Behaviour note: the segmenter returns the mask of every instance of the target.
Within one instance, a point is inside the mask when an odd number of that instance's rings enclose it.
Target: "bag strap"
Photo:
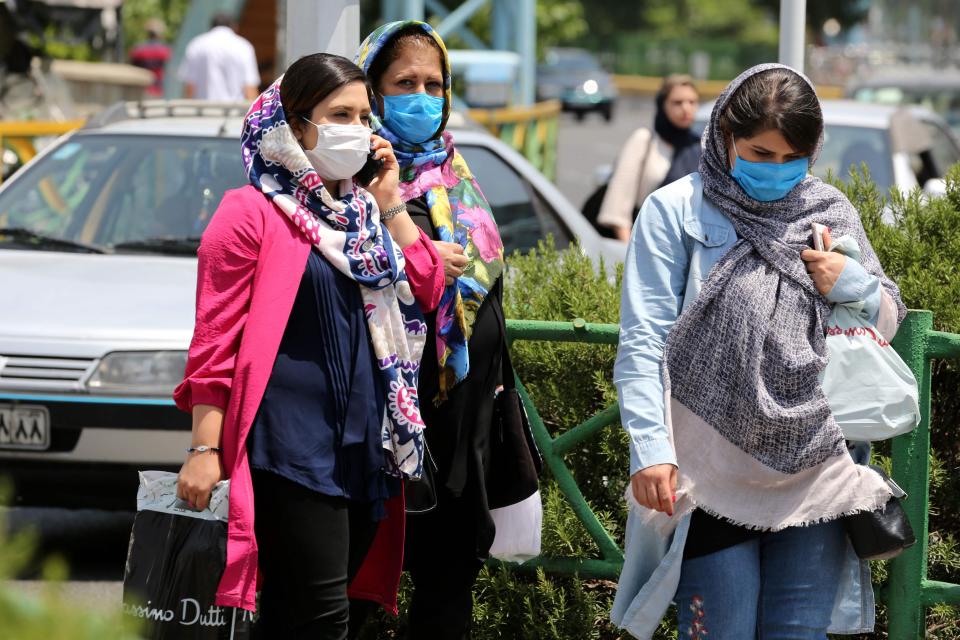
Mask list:
[[[504,321],[504,339],[501,357],[501,361],[502,383],[504,390],[511,390],[516,389],[515,373],[512,364],[509,351],[509,345],[506,339],[506,330]]]
[[[504,390],[511,390],[516,388],[515,378],[515,374],[509,352],[509,342],[507,338],[507,331],[505,321],[505,317],[501,303],[500,305],[495,305],[495,312],[499,321],[503,337],[503,344],[501,352],[501,383]],[[497,285],[502,287],[502,275],[501,282]]]

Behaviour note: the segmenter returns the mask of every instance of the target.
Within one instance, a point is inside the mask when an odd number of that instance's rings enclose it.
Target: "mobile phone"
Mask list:
[[[376,159],[371,151],[366,162],[360,170],[354,177],[357,182],[362,186],[366,187],[380,171],[384,163],[383,159]]]
[[[824,247],[823,233],[828,229],[825,225],[817,223],[812,223],[813,247],[818,251],[824,251],[828,249]]]

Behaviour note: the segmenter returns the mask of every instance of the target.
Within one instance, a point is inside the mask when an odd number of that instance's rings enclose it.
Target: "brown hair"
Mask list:
[[[656,95],[656,100],[659,105],[663,104],[673,89],[682,86],[686,86],[691,88],[696,92],[699,98],[699,92],[691,75],[683,74],[670,74],[664,78],[661,86]]]
[[[823,129],[823,118],[819,100],[813,88],[801,76],[789,69],[775,68],[757,74],[747,79],[734,93],[720,119],[720,125],[723,132],[736,138],[748,138],[768,130],[779,130],[793,150],[810,156],[817,148]]]
[[[442,74],[443,72],[443,53],[438,43],[417,24],[411,24],[401,29],[386,43],[373,60],[368,68],[367,75],[375,91],[381,94],[380,87],[383,76],[389,66],[398,58],[403,48],[408,45],[423,46],[432,46],[438,54]]]
[[[316,53],[298,58],[286,71],[280,86],[281,103],[289,123],[293,124],[299,118],[307,119],[315,106],[337,89],[352,82],[358,81],[364,83],[372,104],[372,94],[368,80],[361,69],[349,60],[341,56],[324,53]]]

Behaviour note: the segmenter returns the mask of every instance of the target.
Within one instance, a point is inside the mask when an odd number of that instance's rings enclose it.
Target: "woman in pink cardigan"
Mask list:
[[[343,57],[317,53],[300,59],[254,102],[244,121],[241,154],[251,185],[227,193],[204,235],[199,249],[196,322],[185,378],[174,394],[178,407],[193,414],[192,443],[179,477],[178,494],[199,509],[206,507],[213,484],[228,477],[231,481],[226,567],[217,593],[217,604],[254,610],[258,578],[262,578],[260,615],[266,638],[347,638],[349,596],[375,600],[395,611],[403,543],[402,479],[417,479],[422,471],[423,427],[417,394],[417,376],[427,330],[422,313],[437,307],[444,285],[443,266],[432,243],[409,218],[398,189],[398,165],[390,143],[369,131],[370,91],[362,71]],[[354,178],[371,154],[383,163],[365,188]]]

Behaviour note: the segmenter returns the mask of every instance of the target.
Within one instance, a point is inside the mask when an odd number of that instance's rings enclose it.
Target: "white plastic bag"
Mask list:
[[[863,303],[835,304],[827,325],[826,341],[830,360],[821,377],[821,384],[834,416],[846,439],[853,441],[876,441],[888,439],[909,432],[919,424],[921,417],[919,408],[917,383],[911,371],[884,337],[859,314]],[[847,235],[835,241],[829,250],[845,254],[849,259],[859,260],[860,252],[856,241]]]
[[[543,511],[540,493],[539,490],[529,497],[518,503],[504,507],[489,510],[497,530],[490,551],[491,556],[503,561],[514,562],[524,562],[538,556],[541,550],[541,535]]]

